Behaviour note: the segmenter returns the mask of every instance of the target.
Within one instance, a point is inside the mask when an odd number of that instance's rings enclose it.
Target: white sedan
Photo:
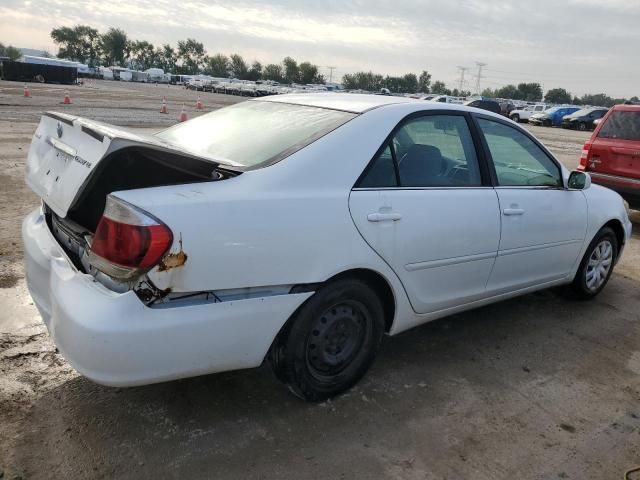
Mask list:
[[[281,96],[238,103],[147,137],[66,114],[45,113],[37,129],[27,159],[26,182],[42,199],[42,206],[25,218],[23,226],[28,287],[53,339],[64,356],[81,374],[104,385],[131,386],[256,366],[268,359],[279,378],[301,397],[315,401],[342,392],[360,379],[372,363],[384,333],[392,335],[434,319],[544,288],[563,285],[575,296],[588,299],[602,291],[632,231],[623,200],[614,192],[592,184],[587,173],[567,171],[539,141],[516,124],[490,112],[457,105],[424,102],[398,97],[324,93]]]

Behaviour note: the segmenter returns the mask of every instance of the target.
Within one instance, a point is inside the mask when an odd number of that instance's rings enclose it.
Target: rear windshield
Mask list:
[[[640,112],[622,111],[613,111],[600,130],[598,137],[627,140],[640,140]]]
[[[268,165],[284,158],[352,119],[357,114],[321,108],[263,101],[247,101],[223,108],[160,132],[156,135],[168,143],[179,146],[192,153],[205,155],[221,163],[243,167],[255,167]]]

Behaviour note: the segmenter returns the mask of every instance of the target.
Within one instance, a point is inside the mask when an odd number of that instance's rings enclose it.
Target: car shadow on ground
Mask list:
[[[303,477],[333,478],[361,476],[382,477],[415,473],[468,476],[480,468],[494,474],[522,472],[523,463],[532,462],[529,468],[554,470],[571,453],[589,431],[604,428],[612,415],[618,424],[640,426],[624,412],[637,406],[634,395],[623,390],[639,383],[626,368],[638,344],[638,282],[617,275],[595,302],[568,301],[553,291],[544,291],[445,318],[385,340],[373,368],[353,390],[332,400],[314,404],[297,399],[275,380],[268,367],[206,376],[143,387],[121,389],[99,386],[79,376],[49,391],[35,403],[16,443],[15,460],[28,479],[43,476],[138,478],[142,476],[187,477],[299,478]],[[553,452],[542,466],[534,458],[552,444]],[[621,392],[613,402],[604,390],[617,389]],[[516,454],[519,442],[530,455]],[[589,412],[599,401],[598,413]],[[618,438],[606,437],[614,445]],[[628,454],[621,448],[618,456]]]

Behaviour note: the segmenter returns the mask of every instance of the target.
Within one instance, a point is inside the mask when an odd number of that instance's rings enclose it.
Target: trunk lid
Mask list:
[[[189,154],[170,145],[151,135],[137,134],[127,130],[78,117],[61,113],[49,112],[43,115],[35,133],[29,150],[26,167],[26,184],[59,216],[64,218],[77,199],[92,174],[103,160],[115,151],[131,147],[138,147],[178,155],[186,160],[195,158],[201,164],[205,162],[210,165],[212,170],[219,165],[212,160]]]

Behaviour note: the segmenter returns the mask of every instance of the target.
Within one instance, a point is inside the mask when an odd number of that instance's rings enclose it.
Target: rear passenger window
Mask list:
[[[607,119],[599,132],[598,137],[626,140],[640,140],[640,112],[624,111],[614,111]]]
[[[364,188],[389,187],[436,187],[481,186],[481,178],[473,142],[466,120],[463,116],[445,115],[431,115],[416,118],[408,121],[398,130],[384,150],[372,162],[367,172],[358,186]],[[398,170],[399,182],[397,182],[395,168]]]
[[[562,187],[563,183],[559,168],[530,138],[515,128],[494,121],[483,119],[478,119],[478,123],[487,143],[494,165],[499,186],[535,186]]]

